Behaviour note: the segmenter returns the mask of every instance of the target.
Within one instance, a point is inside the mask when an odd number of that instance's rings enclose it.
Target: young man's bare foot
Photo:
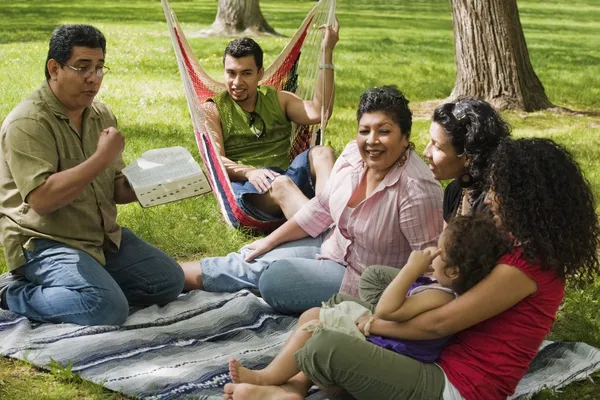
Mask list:
[[[287,385],[279,386],[261,386],[243,383],[241,384],[226,384],[224,388],[224,399],[227,400],[304,400],[304,396],[298,393]]]
[[[237,384],[240,383],[247,383],[257,385],[268,385],[272,383],[265,379],[266,377],[262,376],[261,371],[256,371],[243,367],[239,361],[235,359],[231,359],[229,362],[229,371],[232,382]]]

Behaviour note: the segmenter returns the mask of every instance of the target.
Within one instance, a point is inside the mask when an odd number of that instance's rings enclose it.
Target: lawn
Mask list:
[[[127,139],[124,159],[129,163],[147,149],[179,145],[185,146],[197,156],[191,124],[180,78],[160,2],[143,0],[115,1],[20,0],[0,3],[3,27],[0,31],[0,119],[42,83],[48,41],[53,27],[63,23],[90,23],[101,29],[107,38],[107,63],[112,72],[105,78],[99,98],[110,106],[119,119],[119,126]],[[444,0],[339,0],[337,10],[341,26],[341,38],[335,53],[337,88],[334,114],[328,126],[326,141],[338,154],[356,133],[355,111],[359,95],[367,87],[392,83],[398,85],[411,101],[416,117],[411,138],[420,152],[427,142],[430,110],[423,102],[442,99],[450,94],[454,81],[453,36],[449,2]],[[593,186],[596,198],[600,199],[600,71],[600,4],[595,0],[557,1],[519,0],[521,19],[533,65],[551,101],[558,105],[583,112],[571,115],[542,112],[531,113],[509,112],[503,114],[519,137],[543,136],[553,138],[573,151]],[[213,195],[208,195],[143,210],[137,203],[121,207],[119,221],[181,261],[222,254],[236,249],[253,238],[247,233],[226,228]],[[67,398],[100,399],[121,397],[81,380],[66,371],[41,372],[23,363],[0,358],[0,399],[63,399]],[[600,278],[597,284],[583,290],[570,288],[550,339],[579,340],[600,347],[600,321],[597,314],[600,289]],[[286,36],[292,35],[314,3],[308,0],[262,0],[262,10],[270,25]],[[191,35],[212,23],[216,12],[216,0],[171,1],[185,32]],[[201,63],[214,77],[221,78],[221,57],[228,38],[191,38],[190,42]],[[587,381],[571,385],[559,395],[541,394],[536,398],[599,399],[600,385]],[[284,37],[259,39],[265,51],[266,66],[275,58],[288,39]],[[0,271],[6,270],[1,260]]]

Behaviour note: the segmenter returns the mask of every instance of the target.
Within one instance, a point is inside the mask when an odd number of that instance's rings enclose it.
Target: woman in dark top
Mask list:
[[[430,140],[424,152],[424,156],[428,159],[432,173],[437,180],[454,180],[445,188],[443,206],[444,218],[446,222],[456,214],[463,215],[473,211],[482,211],[486,206],[482,203],[485,196],[483,192],[485,173],[488,161],[500,142],[510,136],[510,128],[495,109],[487,102],[473,98],[464,98],[455,103],[445,103],[435,109],[430,130]]]

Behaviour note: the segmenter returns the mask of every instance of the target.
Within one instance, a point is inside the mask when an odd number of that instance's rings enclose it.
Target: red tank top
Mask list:
[[[524,260],[521,248],[515,248],[511,253],[502,257],[498,262],[513,266],[524,272],[528,277],[536,282],[538,288],[535,294],[531,295],[504,312],[459,333],[453,338],[442,352],[438,364],[444,371],[448,379],[458,390],[466,400],[485,400],[504,399],[513,393],[520,380],[526,372],[532,359],[536,356],[539,347],[548,333],[555,319],[558,308],[564,296],[564,281],[553,271],[543,271],[538,264],[531,264]]]

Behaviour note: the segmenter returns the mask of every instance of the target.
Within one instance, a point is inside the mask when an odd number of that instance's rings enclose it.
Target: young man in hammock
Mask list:
[[[0,130],[0,150],[3,156],[0,162],[0,235],[8,267],[14,280],[0,283],[0,307],[37,321],[86,325],[121,325],[127,317],[130,305],[165,304],[177,298],[184,284],[184,273],[176,261],[117,223],[117,205],[136,201],[136,196],[120,171],[124,166],[121,156],[125,143],[123,135],[118,131],[116,118],[106,105],[94,100],[109,69],[105,64],[106,40],[100,31],[90,25],[61,25],[53,32],[45,65],[46,81],[28,98],[15,107],[4,121]]]
[[[274,87],[259,85],[264,73],[262,48],[251,38],[241,38],[231,41],[225,50],[223,59],[226,90],[207,100],[204,106],[207,130],[212,134],[233,187],[237,203],[246,214],[262,221],[275,221],[291,218],[297,210],[324,187],[336,158],[331,148],[316,146],[298,155],[290,164],[289,157],[292,129],[291,121],[301,126],[321,123],[322,105],[328,117],[331,113],[333,106],[334,77],[332,59],[333,50],[338,40],[339,25],[337,21],[331,26],[325,26],[321,49],[324,54],[324,62],[320,67],[314,97],[310,100],[304,100],[289,91],[277,91]]]

